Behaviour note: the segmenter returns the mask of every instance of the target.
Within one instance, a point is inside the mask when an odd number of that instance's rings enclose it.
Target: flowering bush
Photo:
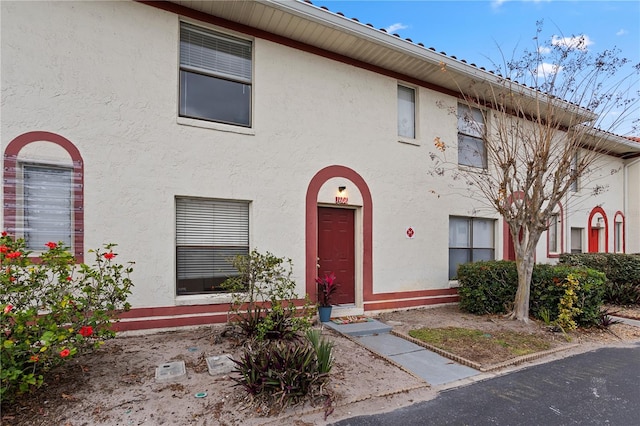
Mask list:
[[[78,264],[63,243],[48,242],[45,246],[38,262],[32,262],[23,239],[14,239],[3,231],[0,241],[0,342],[1,353],[0,390],[0,401],[10,401],[18,394],[32,390],[44,384],[44,373],[78,354],[96,349],[107,339],[116,336],[110,326],[117,313],[130,307],[126,300],[131,291],[132,283],[128,276],[132,271],[131,262],[127,267],[115,262],[114,244],[106,244],[103,250],[90,250],[96,257],[94,265]]]
[[[325,276],[321,278],[320,277],[316,278],[316,282],[318,286],[318,291],[317,295],[318,301],[319,306],[332,306],[332,301],[333,295],[337,290],[338,285],[339,284],[335,283],[336,277],[332,271],[330,274],[325,274]]]

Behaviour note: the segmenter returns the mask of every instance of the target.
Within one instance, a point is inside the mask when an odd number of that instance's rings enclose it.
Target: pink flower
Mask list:
[[[9,304],[5,306],[4,310],[4,314],[6,314],[10,312],[13,308],[13,305]]]
[[[49,242],[44,245],[46,246],[50,249],[55,249],[57,246],[58,245],[54,242]]]
[[[10,250],[9,249],[6,245],[0,245],[0,253],[6,253]]]
[[[92,326],[82,326],[79,331],[79,335],[80,333],[85,338],[90,336],[94,333],[93,332]]]
[[[66,348],[59,352],[60,356],[64,358],[69,356],[70,354],[70,350]]]
[[[117,255],[112,252],[107,252],[109,253],[104,253],[103,256],[105,259],[110,260],[112,259]]]
[[[8,235],[6,231],[3,231],[1,234],[2,237],[6,237]]]

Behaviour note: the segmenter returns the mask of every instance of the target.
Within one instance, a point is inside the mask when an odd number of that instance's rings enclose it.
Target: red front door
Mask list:
[[[355,304],[355,257],[354,224],[354,210],[336,208],[318,207],[318,252],[319,264],[318,275],[323,277],[325,273],[335,272],[336,282],[339,286],[336,297],[334,299],[334,304]]]
[[[589,241],[589,248],[588,248],[590,253],[594,253],[599,252],[599,236],[600,238],[599,232],[599,228],[591,228],[590,230]]]

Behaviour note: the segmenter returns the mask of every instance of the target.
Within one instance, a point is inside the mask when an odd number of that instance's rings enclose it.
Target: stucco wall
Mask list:
[[[117,242],[120,261],[135,260],[133,306],[139,307],[226,300],[224,296],[175,296],[175,196],[190,196],[250,201],[250,246],[292,258],[299,294],[305,289],[305,196],[310,180],[322,168],[338,164],[352,169],[365,179],[373,198],[373,291],[385,292],[448,288],[448,219],[450,215],[496,217],[494,213],[467,198],[453,194],[444,179],[429,177],[429,155],[435,136],[455,142],[458,122],[449,109],[457,107],[455,98],[420,87],[417,94],[417,136],[411,144],[397,140],[397,80],[265,40],[254,39],[253,125],[250,130],[177,118],[179,16],[134,2],[2,2],[2,147],[21,134],[38,129],[60,134],[77,146],[85,162],[85,248],[92,248],[107,242]],[[622,202],[617,189],[622,187],[621,174],[602,178],[614,189],[581,204],[567,219],[566,232],[574,222],[586,226],[589,209],[601,202],[611,218]],[[317,202],[332,204],[337,186],[347,185],[350,207],[360,209],[363,196],[349,180],[336,178],[323,185]],[[496,258],[502,258],[502,225],[496,221]],[[407,225],[417,230],[414,239],[406,238]],[[361,247],[362,231],[356,231],[356,244]],[[538,259],[547,258],[541,247]]]

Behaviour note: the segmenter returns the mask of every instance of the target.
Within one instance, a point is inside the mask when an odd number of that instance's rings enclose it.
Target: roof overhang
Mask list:
[[[299,0],[278,1],[274,0],[233,0],[229,1],[176,0],[169,2],[179,6],[179,10],[192,10],[251,28],[325,52],[348,58],[359,64],[367,64],[413,82],[420,82],[431,88],[459,96],[470,86],[477,92],[470,95],[483,97],[488,104],[501,93],[522,96],[530,101],[531,113],[543,114],[550,104],[562,104],[554,112],[554,118],[567,127],[572,127],[578,123],[591,121],[596,118],[592,112],[557,98],[551,98],[537,90],[511,81],[477,66],[414,42],[409,39],[404,39],[372,26]],[[628,152],[633,154],[639,144],[608,133],[607,150],[619,156]],[[159,7],[160,2],[142,2]]]
[[[583,143],[586,148],[590,148],[602,153],[626,159],[640,157],[640,143],[634,140],[607,132],[591,128],[583,127],[575,130],[584,132],[584,136]]]

